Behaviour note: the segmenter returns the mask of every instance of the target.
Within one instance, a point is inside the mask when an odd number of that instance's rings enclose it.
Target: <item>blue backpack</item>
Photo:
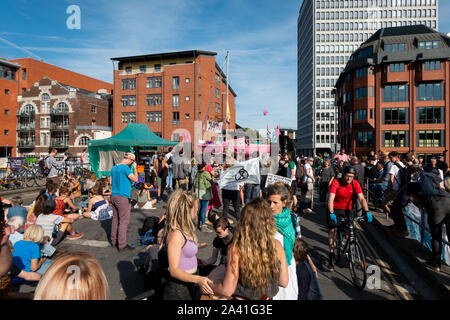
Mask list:
[[[423,171],[419,173],[418,182],[420,186],[421,190],[421,195],[425,197],[429,197],[436,196],[440,194],[440,179],[436,174],[428,172]]]

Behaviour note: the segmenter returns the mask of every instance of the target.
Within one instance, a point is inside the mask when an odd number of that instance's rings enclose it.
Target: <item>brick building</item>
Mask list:
[[[443,154],[449,163],[450,157],[450,114],[449,110],[450,98],[450,38],[423,25],[380,29],[354,52],[336,84],[336,104],[339,108],[339,135],[341,146],[356,154],[366,154],[373,150],[396,151],[402,153],[411,152],[425,157],[426,161],[432,156]]]
[[[80,154],[89,140],[94,139],[96,131],[113,131],[109,125],[109,110],[112,104],[111,95],[107,93],[97,93],[62,84],[54,80],[44,77],[21,95],[18,99],[17,124],[17,156],[37,156],[47,154],[49,147],[55,147],[60,152],[69,152],[74,156]]]
[[[179,141],[179,133],[173,133],[177,129],[187,129],[194,141],[194,121],[200,120],[204,121],[206,117],[209,121],[224,122],[223,128],[235,129],[235,101],[236,93],[229,87],[228,99],[229,109],[229,120],[227,124],[226,91],[226,83],[225,76],[215,60],[216,53],[196,50],[188,51],[116,58],[110,59],[118,62],[118,67],[114,72],[114,93],[113,122],[114,134],[119,133],[129,122],[144,123],[156,134],[167,140]]]
[[[44,77],[56,80],[60,83],[93,92],[112,92],[112,84],[89,77],[81,74],[30,58],[9,60],[0,59],[0,125],[2,129],[0,132],[0,157],[6,156],[6,144],[8,147],[8,156],[16,156],[16,132],[18,104],[18,98],[25,92]],[[111,128],[111,123],[107,125]]]

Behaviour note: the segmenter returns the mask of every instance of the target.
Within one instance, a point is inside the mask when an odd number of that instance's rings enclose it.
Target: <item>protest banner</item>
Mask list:
[[[222,188],[229,183],[245,183],[260,184],[259,158],[254,158],[249,160],[237,163],[232,167],[224,171],[220,178],[218,183],[220,188]]]
[[[292,181],[290,178],[284,177],[277,175],[272,174],[268,174],[265,186],[266,187],[277,182],[281,182],[290,186],[291,186]]]

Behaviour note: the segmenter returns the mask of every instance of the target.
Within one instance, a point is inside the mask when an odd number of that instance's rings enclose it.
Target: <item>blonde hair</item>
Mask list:
[[[34,296],[34,300],[109,300],[109,288],[107,280],[103,271],[97,260],[89,254],[84,252],[74,252],[61,255],[49,268],[41,279],[36,289]],[[75,279],[74,275],[79,275]]]
[[[257,198],[252,200],[243,208],[231,246],[233,253],[231,260],[231,264],[233,269],[239,268],[239,279],[244,286],[254,289],[259,294],[263,294],[272,279],[279,279],[279,261],[277,255],[275,235],[277,230],[275,220],[273,216],[271,208],[265,200],[261,198]],[[239,257],[239,266],[237,266],[234,257],[235,252]]]
[[[42,226],[38,225],[35,224],[28,227],[25,231],[23,237],[25,239],[27,239],[31,240],[36,243],[41,242],[44,234]]]
[[[166,224],[165,226],[163,244],[164,244],[166,240],[168,235],[173,231],[177,229],[181,229],[186,235],[186,236],[192,240],[197,241],[197,237],[195,233],[195,226],[191,218],[190,213],[198,204],[198,200],[196,196],[192,194],[189,194],[185,191],[178,189],[172,193],[168,200],[166,212]]]

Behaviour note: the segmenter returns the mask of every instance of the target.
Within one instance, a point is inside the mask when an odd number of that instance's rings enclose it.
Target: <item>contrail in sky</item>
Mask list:
[[[15,44],[1,37],[0,36],[0,41],[2,41],[10,46],[22,51],[29,55],[33,56],[39,60],[43,60],[43,59],[30,51]]]

